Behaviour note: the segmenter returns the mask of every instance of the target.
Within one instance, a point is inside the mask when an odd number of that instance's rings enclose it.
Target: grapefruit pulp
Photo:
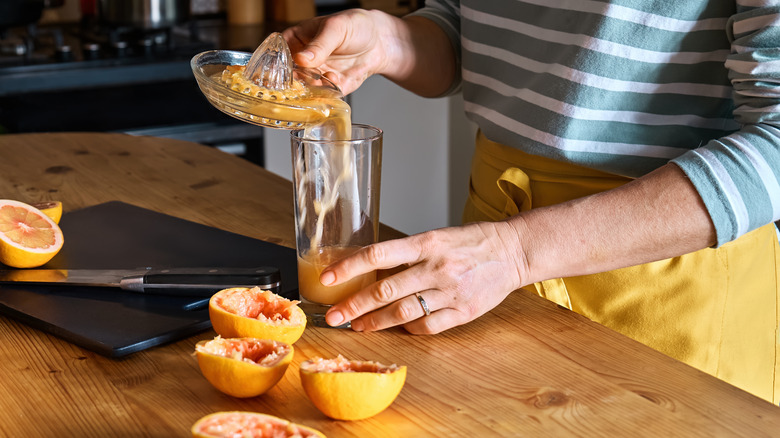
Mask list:
[[[225,437],[260,438],[326,438],[321,432],[311,428],[293,423],[277,417],[265,414],[250,412],[232,411],[234,412],[218,412],[202,417],[190,428],[193,438],[221,438]]]

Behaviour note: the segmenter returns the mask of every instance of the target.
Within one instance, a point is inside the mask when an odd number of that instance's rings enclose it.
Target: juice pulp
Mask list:
[[[376,281],[376,273],[372,272],[356,277],[345,283],[334,286],[325,286],[320,283],[319,278],[323,270],[332,263],[356,252],[361,248],[353,246],[330,246],[307,251],[303,256],[298,256],[298,272],[299,292],[301,297],[310,302],[329,305],[335,304]]]
[[[310,128],[330,124],[334,125],[325,138],[333,140],[338,139],[350,139],[350,106],[342,100],[338,91],[322,86],[313,85],[307,86],[294,80],[291,88],[284,90],[271,90],[260,87],[251,80],[242,76],[246,66],[238,65],[229,65],[224,71],[214,73],[210,76],[214,81],[225,85],[225,89],[217,88],[209,90],[207,95],[215,106],[235,117],[251,123],[283,129]],[[227,88],[246,95],[246,98],[237,98],[226,93]],[[306,138],[317,138],[307,135]]]

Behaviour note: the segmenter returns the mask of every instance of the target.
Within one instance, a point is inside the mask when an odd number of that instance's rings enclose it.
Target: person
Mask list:
[[[462,92],[467,116],[479,126],[463,224],[375,244],[329,266],[319,278],[324,285],[336,285],[368,271],[396,269],[389,275],[332,307],[326,317],[333,326],[349,321],[355,331],[372,331],[401,325],[414,334],[434,334],[475,319],[501,303],[512,291],[529,290],[776,404],[780,401],[778,386],[778,236],[773,221],[780,219],[780,26],[780,6],[769,0],[694,0],[682,2],[649,2],[541,0],[434,0],[407,16],[396,17],[374,10],[353,9],[299,23],[283,31],[298,65],[320,68],[349,94],[371,75],[380,75],[421,96],[436,97]]]

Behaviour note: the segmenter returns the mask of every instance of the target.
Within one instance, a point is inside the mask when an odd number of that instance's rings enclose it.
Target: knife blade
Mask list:
[[[168,268],[156,269],[150,268],[126,269],[0,269],[0,284],[56,285],[67,286],[112,287],[138,293],[187,296],[206,297],[222,289],[234,287],[258,287],[277,293],[281,290],[280,271],[274,267],[236,268],[195,268]]]

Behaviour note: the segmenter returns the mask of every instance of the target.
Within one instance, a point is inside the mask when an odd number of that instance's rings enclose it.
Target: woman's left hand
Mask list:
[[[399,239],[373,244],[333,264],[319,277],[324,285],[340,284],[356,276],[376,270],[384,270],[405,266],[403,270],[380,280],[332,307],[325,317],[329,325],[336,326],[350,321],[355,331],[371,331],[402,325],[410,332],[416,334],[433,334],[470,321],[494,308],[512,291],[524,285],[522,279],[526,277],[526,264],[516,230],[506,222],[485,222],[435,230]],[[417,294],[422,297],[430,312],[427,316]]]

